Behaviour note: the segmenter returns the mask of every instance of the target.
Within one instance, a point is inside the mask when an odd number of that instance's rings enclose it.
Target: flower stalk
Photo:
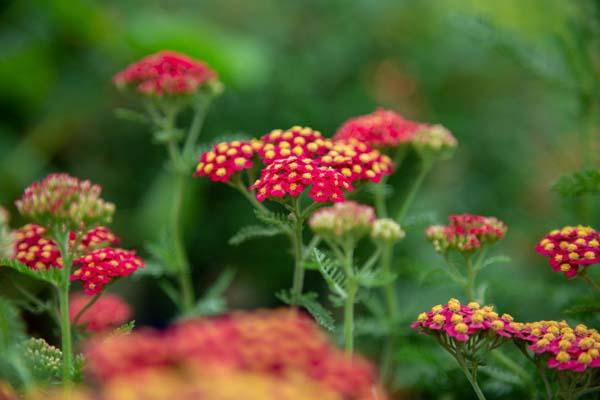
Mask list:
[[[72,266],[73,256],[69,249],[69,231],[59,231],[54,234],[54,239],[58,245],[63,262],[60,279],[56,286],[59,303],[59,316],[61,336],[61,348],[63,356],[63,370],[62,374],[63,382],[67,385],[72,381],[73,363],[73,353],[72,340],[71,323],[69,315],[69,299],[70,277]]]

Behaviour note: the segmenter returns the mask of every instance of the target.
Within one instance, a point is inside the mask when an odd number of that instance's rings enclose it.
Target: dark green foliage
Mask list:
[[[275,226],[267,226],[253,225],[241,228],[236,234],[229,239],[229,244],[236,246],[241,244],[248,240],[260,238],[266,238],[281,234],[284,232],[279,227]]]
[[[325,329],[332,332],[335,330],[335,322],[332,315],[318,300],[318,294],[313,292],[306,293],[303,293],[298,300],[298,304],[302,307],[306,309],[317,322],[321,326]],[[292,297],[290,291],[281,291],[276,294],[278,299],[287,304],[292,304]]]
[[[600,170],[590,169],[585,169],[560,177],[552,186],[552,190],[565,197],[577,197],[586,194],[596,194],[600,193]]]

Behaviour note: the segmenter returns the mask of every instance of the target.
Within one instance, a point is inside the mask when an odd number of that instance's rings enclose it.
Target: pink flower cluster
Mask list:
[[[559,230],[553,230],[542,239],[536,246],[536,251],[540,254],[549,258],[549,263],[555,272],[562,272],[568,278],[574,278],[582,268],[586,268],[590,265],[600,263],[600,233],[588,226],[567,226]]]
[[[204,63],[179,53],[171,51],[162,51],[155,54],[150,55],[131,65],[114,76],[113,81],[119,87],[130,87],[145,95],[157,96],[191,94],[195,92],[203,85],[217,78],[217,74]]]
[[[518,331],[515,327],[512,316],[505,314],[500,316],[495,312],[491,306],[482,306],[478,303],[472,302],[465,305],[461,304],[457,299],[450,299],[447,304],[434,306],[429,312],[424,312],[419,315],[417,319],[411,326],[414,329],[419,329],[424,333],[439,333],[460,342],[466,342],[472,337],[484,333],[489,333],[509,338]]]
[[[421,124],[405,119],[393,111],[379,109],[372,113],[352,118],[348,120],[339,128],[334,137],[334,140],[342,140],[355,139],[366,143],[376,147],[394,147],[411,142],[414,136],[421,129]]]
[[[529,349],[537,354],[548,356],[547,367],[556,369],[579,372],[583,372],[588,368],[596,368],[600,366],[600,334],[594,329],[590,329],[581,324],[572,329],[565,321],[539,321],[530,323],[521,324],[520,329],[515,336],[529,344]]]
[[[73,266],[80,267],[71,274],[71,280],[75,281],[79,280],[83,282],[84,292],[87,295],[94,295],[102,291],[105,285],[115,278],[129,276],[139,268],[144,266],[143,261],[135,255],[135,252],[116,248],[105,248],[96,250],[73,261]]]
[[[262,143],[256,140],[251,140],[247,141],[240,141],[224,142],[213,146],[212,150],[202,154],[196,169],[194,176],[208,176],[213,182],[229,182],[233,174],[252,167],[252,158],[258,150],[262,148]]]
[[[367,144],[354,139],[338,140],[334,142],[332,148],[319,160],[323,165],[330,166],[338,170],[353,182],[357,180],[366,180],[377,183],[384,176],[390,175],[393,171],[393,163],[389,157],[372,148]]]
[[[262,161],[267,164],[279,159],[294,156],[302,158],[313,158],[324,153],[332,147],[332,142],[324,138],[320,132],[308,127],[295,126],[284,131],[280,129],[276,129],[265,135],[259,140],[264,144],[259,152]]]
[[[261,202],[268,198],[281,198],[287,195],[297,197],[304,191],[306,187],[310,186],[309,196],[316,202],[339,202],[344,201],[344,191],[353,191],[351,183],[343,174],[329,167],[322,166],[316,161],[309,158],[302,158],[295,156],[275,160],[262,170],[259,178],[250,188],[256,190],[256,198]]]
[[[312,230],[322,236],[335,238],[350,237],[357,239],[365,235],[369,234],[376,220],[374,208],[351,201],[346,201],[323,208],[317,211],[310,217],[309,224]]]
[[[119,326],[131,319],[132,315],[132,309],[130,305],[117,295],[109,293],[105,293],[90,307],[83,313],[77,322],[85,331],[95,333],[106,332]],[[75,294],[70,298],[69,311],[70,319],[73,323],[75,318],[88,303],[90,298],[82,294]]]
[[[301,376],[338,394],[342,400],[366,400],[374,398],[385,399],[384,395],[377,386],[375,370],[370,363],[358,356],[349,359],[341,350],[337,349],[313,321],[296,310],[287,309],[273,311],[241,312],[212,319],[202,319],[185,322],[160,333],[149,331],[134,333],[130,335],[104,338],[93,340],[89,343],[85,352],[89,372],[100,381],[109,382],[116,378],[158,368],[172,367],[177,368],[194,362],[207,371],[225,367],[242,372],[259,373],[284,379]]]
[[[445,226],[441,225],[434,225],[427,228],[426,235],[432,242],[436,251],[444,253],[450,249],[454,249],[463,252],[467,252],[476,250],[486,244],[491,244],[503,238],[507,230],[506,225],[494,217],[487,217],[469,214],[463,214],[461,215],[451,215],[449,218],[450,224]]]

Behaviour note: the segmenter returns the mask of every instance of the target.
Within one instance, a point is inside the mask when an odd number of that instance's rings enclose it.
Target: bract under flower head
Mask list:
[[[96,250],[73,261],[74,267],[80,267],[71,274],[71,281],[79,280],[83,282],[84,293],[88,295],[94,295],[102,291],[105,285],[115,278],[129,276],[139,268],[144,266],[143,261],[135,255],[135,252],[116,248],[105,248]]]
[[[444,253],[451,249],[463,252],[474,251],[485,245],[492,244],[503,238],[507,230],[506,225],[494,217],[487,217],[469,214],[463,214],[461,215],[451,215],[449,218],[450,224],[445,226],[441,225],[434,225],[427,228],[426,235],[432,242],[436,251]]]
[[[581,324],[572,329],[565,321],[538,321],[530,323],[521,324],[517,338],[529,344],[529,349],[538,354],[548,356],[547,367],[555,369],[582,372],[589,368],[598,368],[600,364],[600,334],[594,329],[590,329]]]
[[[67,174],[51,174],[41,181],[35,182],[26,189],[22,197],[16,201],[16,206],[22,215],[41,225],[49,227],[58,225],[65,226],[69,229],[80,230],[86,227],[109,223],[115,210],[114,204],[106,202],[100,198],[101,187],[87,180],[81,181]]]
[[[228,182],[235,173],[252,167],[252,158],[262,146],[262,142],[255,140],[241,141],[224,142],[213,146],[212,150],[202,153],[200,160],[196,168],[195,176],[208,176],[212,181],[219,182]]]
[[[483,339],[485,335],[493,337],[500,336],[510,338],[518,331],[518,326],[510,315],[506,314],[500,316],[495,312],[491,306],[481,306],[475,302],[468,303],[467,305],[462,304],[456,299],[450,299],[447,304],[434,306],[431,311],[421,313],[411,327],[417,329],[426,334],[438,334],[446,336],[451,340],[462,342],[468,341],[471,337],[476,336]]]
[[[241,312],[212,319],[203,319],[187,321],[160,333],[148,331],[124,336],[96,339],[89,343],[85,352],[89,372],[101,382],[111,382],[125,375],[137,374],[159,367],[179,368],[183,365],[198,364],[206,371],[213,371],[219,368],[229,368],[241,373],[259,373],[285,380],[295,377],[300,377],[331,391],[344,400],[370,400],[375,392],[380,399],[386,398],[377,386],[377,380],[372,365],[357,355],[351,360],[332,344],[328,337],[307,317],[295,310]]]
[[[192,94],[201,87],[217,80],[217,74],[206,63],[194,59],[183,54],[171,51],[162,51],[148,56],[129,66],[124,70],[116,74],[113,79],[116,86],[122,88],[131,88],[144,95],[160,97],[167,95],[171,96]]]
[[[375,212],[372,207],[351,201],[346,201],[316,211],[311,217],[309,221],[310,227],[319,235],[332,238],[341,238],[350,237],[357,240],[366,235],[370,232],[375,220]]]
[[[117,295],[109,293],[105,293],[90,307],[82,314],[77,323],[82,326],[85,331],[94,333],[103,332],[116,328],[131,319],[132,313],[132,309],[130,305]],[[69,309],[69,317],[72,323],[75,318],[91,299],[87,296],[80,293],[72,296],[70,300]]]
[[[373,240],[391,244],[397,242],[401,240],[405,237],[405,232],[401,229],[400,225],[393,220],[389,218],[382,218],[376,220],[373,225],[371,232],[371,236]]]
[[[262,161],[267,164],[279,159],[286,158],[290,156],[294,156],[302,158],[313,158],[323,154],[332,147],[332,143],[327,139],[320,132],[308,127],[295,126],[286,130],[276,129],[265,135],[260,139],[264,146],[258,151]]]
[[[261,176],[250,188],[256,190],[256,199],[261,202],[269,198],[282,198],[288,195],[292,197],[297,197],[310,185],[309,195],[315,202],[339,202],[344,201],[344,191],[352,191],[352,186],[349,180],[341,173],[329,167],[322,166],[316,161],[309,158],[303,158],[291,156],[286,158],[278,159],[267,165],[261,172]]]
[[[319,160],[323,165],[330,166],[338,170],[352,182],[359,180],[368,180],[372,182],[379,182],[383,176],[390,175],[393,171],[393,163],[389,157],[372,148],[367,144],[354,139],[338,140],[333,143],[333,147],[322,157]]]
[[[588,226],[567,226],[559,230],[553,230],[542,239],[536,246],[536,252],[549,258],[549,263],[554,271],[564,273],[566,277],[571,278],[575,277],[581,269],[588,267],[590,265],[600,263],[600,233]]]
[[[422,125],[412,139],[412,144],[419,155],[426,160],[432,160],[440,158],[448,158],[451,156],[458,145],[458,142],[451,132],[441,125]]]
[[[403,144],[411,142],[415,134],[420,128],[420,124],[403,118],[398,114],[392,111],[382,109],[378,109],[373,113],[352,118],[348,120],[339,128],[334,137],[334,140],[356,139],[376,147],[396,147]]]

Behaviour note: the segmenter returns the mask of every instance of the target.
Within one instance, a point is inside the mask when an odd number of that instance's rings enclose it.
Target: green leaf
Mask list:
[[[13,269],[24,275],[25,275],[34,279],[44,281],[56,285],[60,280],[61,270],[57,268],[51,268],[47,270],[43,269],[39,270],[34,270],[30,268],[16,260],[12,259],[0,259],[0,266],[8,267]]]
[[[235,271],[227,268],[206,291],[203,297],[198,300],[193,309],[184,315],[184,318],[190,318],[200,316],[209,316],[220,315],[227,311],[228,307],[226,298],[224,296],[225,291],[229,288],[235,276]]]
[[[155,260],[144,260],[144,268],[139,268],[134,272],[133,277],[137,279],[138,278],[148,277],[157,278],[162,276],[167,275],[167,269],[162,263]]]
[[[386,274],[380,269],[374,270],[369,269],[365,270],[361,270],[355,277],[360,286],[370,288],[382,286],[394,281],[397,275],[393,274]]]
[[[0,355],[6,355],[13,350],[21,343],[22,343],[25,337],[25,327],[20,317],[17,309],[11,302],[4,298],[0,297]]]
[[[115,115],[120,119],[132,122],[143,124],[148,124],[152,121],[144,114],[133,110],[122,108],[117,108],[115,111]]]
[[[330,289],[333,293],[341,298],[346,298],[347,294],[345,289],[346,285],[346,277],[342,269],[338,267],[337,263],[329,258],[321,251],[315,248],[313,251],[313,258],[317,265],[320,273],[321,273]]]
[[[135,327],[135,320],[131,320],[131,321],[125,323],[114,329],[112,333],[114,335],[128,335],[132,332]]]
[[[272,225],[277,226],[289,228],[290,226],[290,221],[288,215],[280,213],[271,212],[267,212],[260,210],[255,210],[255,214],[258,220],[268,225]]]
[[[283,233],[280,227],[272,226],[253,225],[241,228],[236,234],[229,239],[229,244],[237,246],[246,241],[251,239],[276,236]]]
[[[309,292],[301,295],[298,301],[298,305],[303,307],[310,313],[320,326],[332,333],[335,329],[335,322],[331,313],[317,301],[318,297],[317,293]],[[276,294],[276,297],[286,304],[291,304],[291,294],[287,291],[282,291]]]
[[[590,193],[600,193],[600,170],[586,169],[560,177],[552,186],[552,190],[564,197],[575,197]]]
[[[149,265],[142,269],[139,269],[141,275],[147,274],[157,276],[165,275],[174,273],[177,271],[172,270],[173,266],[177,264],[177,255],[172,245],[171,245],[166,232],[162,232],[158,240],[154,242],[146,243],[146,250],[158,261],[153,265]],[[147,271],[141,272],[149,267],[151,267]]]
[[[484,260],[480,268],[481,269],[494,264],[504,264],[512,262],[512,260],[509,256],[503,255],[498,255],[496,256],[490,257]]]

